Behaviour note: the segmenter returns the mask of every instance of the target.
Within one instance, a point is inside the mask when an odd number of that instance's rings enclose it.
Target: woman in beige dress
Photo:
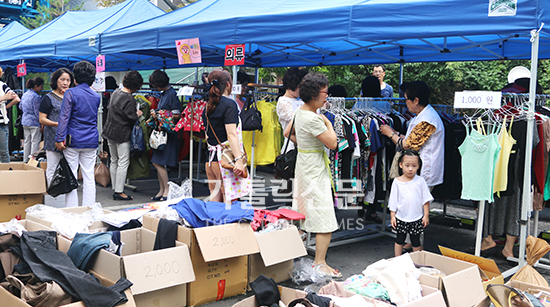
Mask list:
[[[312,233],[316,233],[316,245],[315,266],[322,266],[318,269],[336,278],[340,278],[342,273],[326,264],[326,256],[332,233],[338,229],[334,207],[334,201],[331,190],[332,181],[329,171],[329,161],[325,151],[325,146],[331,149],[336,149],[337,145],[336,135],[330,121],[323,115],[317,114],[316,110],[324,105],[328,96],[328,79],[323,74],[311,73],[304,77],[299,87],[300,97],[305,103],[295,111],[295,122],[293,132],[290,123],[285,130],[285,135],[297,144],[298,152],[295,173],[295,181],[293,201],[293,207],[307,217],[302,224],[302,230]]]

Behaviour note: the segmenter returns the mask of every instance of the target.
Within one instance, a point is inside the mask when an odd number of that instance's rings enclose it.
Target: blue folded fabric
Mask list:
[[[111,242],[112,236],[111,232],[105,232],[101,233],[90,234],[86,233],[77,233],[70,246],[67,254],[78,268],[85,271],[88,269],[89,262],[93,255],[101,249],[109,247]]]
[[[201,200],[192,198],[182,199],[178,204],[171,206],[176,209],[180,216],[188,222],[194,228],[231,223],[240,221],[241,220],[253,220],[254,211],[251,205],[247,202],[234,201],[230,207],[226,209],[226,204],[221,202],[205,202]]]

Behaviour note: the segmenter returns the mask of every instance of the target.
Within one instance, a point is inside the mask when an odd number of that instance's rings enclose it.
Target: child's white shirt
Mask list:
[[[427,202],[433,201],[433,197],[426,182],[422,177],[416,175],[413,179],[407,182],[400,182],[399,177],[395,178],[392,184],[389,202],[389,207],[390,211],[396,212],[396,218],[397,218],[405,222],[413,222],[422,218],[424,214],[423,209],[423,205]]]

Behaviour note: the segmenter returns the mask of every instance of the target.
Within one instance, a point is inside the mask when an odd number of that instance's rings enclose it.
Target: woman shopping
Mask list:
[[[177,134],[167,133],[167,141],[166,146],[162,149],[154,149],[151,161],[156,169],[159,182],[159,190],[157,194],[150,199],[155,201],[162,201],[167,200],[169,187],[168,182],[168,172],[166,167],[174,167],[177,165],[178,149],[178,138]],[[150,111],[152,118],[157,118],[157,111],[170,111],[172,123],[177,123],[181,115],[181,104],[176,95],[175,91],[169,83],[169,77],[165,72],[157,69],[149,77],[150,86],[155,89],[162,92],[157,110],[151,109]]]
[[[83,179],[82,206],[94,206],[96,198],[96,188],[95,183],[94,170],[99,142],[99,134],[97,128],[97,117],[100,100],[100,96],[90,88],[95,80],[96,69],[94,65],[86,61],[80,61],[74,65],[73,72],[76,86],[67,90],[64,95],[60,111],[55,141],[56,148],[62,151],[76,179],[78,172],[79,165],[80,167]],[[73,207],[79,205],[77,190],[76,189],[66,194],[65,202],[67,207]]]
[[[66,68],[61,68],[52,73],[50,84],[52,91],[44,96],[41,101],[39,109],[39,118],[40,124],[44,125],[44,148],[46,151],[47,166],[46,173],[46,177],[48,185],[49,186],[61,156],[55,145],[55,137],[57,129],[60,111],[63,98],[65,91],[71,87],[74,82],[72,73]]]
[[[236,102],[229,97],[232,87],[232,82],[230,74],[226,71],[221,69],[211,71],[208,77],[209,98],[207,106],[202,115],[205,127],[209,152],[209,160],[206,164],[206,171],[209,182],[210,197],[210,201],[224,202],[228,204],[237,199],[246,195],[251,192],[252,188],[250,178],[246,166],[246,156],[243,148],[241,126]],[[233,162],[234,166],[232,170],[223,168],[219,162],[222,158],[222,145],[228,145],[234,156]]]
[[[39,150],[39,145],[42,139],[42,132],[41,125],[39,121],[39,109],[41,98],[39,94],[43,90],[44,81],[41,77],[38,77],[27,80],[26,84],[27,90],[23,95],[19,107],[23,111],[21,123],[23,127],[24,137],[24,151],[23,162],[26,163],[29,159],[29,155]]]
[[[127,172],[130,162],[130,148],[131,150],[130,138],[133,127],[138,119],[143,113],[141,110],[137,110],[137,105],[132,95],[143,85],[143,77],[136,71],[130,71],[125,76],[123,80],[123,88],[115,90],[110,98],[109,110],[104,130],[102,136],[107,139],[111,158],[110,171],[112,187],[114,191],[113,196],[113,200],[132,200],[132,196],[124,194],[124,186],[126,179]]]
[[[337,279],[342,276],[338,270],[331,267],[326,263],[326,256],[332,233],[338,229],[331,189],[332,184],[328,158],[325,152],[325,146],[333,150],[337,148],[337,138],[331,122],[323,115],[317,114],[316,110],[324,105],[328,96],[328,79],[323,74],[311,73],[304,77],[300,84],[299,90],[300,96],[305,103],[297,109],[294,115],[294,128],[291,132],[292,123],[287,126],[284,134],[299,146],[295,172],[293,207],[307,217],[302,224],[302,230],[312,233],[316,233],[316,243],[315,264],[322,271]]]

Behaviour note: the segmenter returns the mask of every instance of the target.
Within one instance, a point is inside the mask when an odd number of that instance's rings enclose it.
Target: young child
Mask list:
[[[429,225],[429,205],[433,198],[425,180],[419,176],[422,163],[419,153],[414,150],[405,150],[398,159],[399,171],[400,176],[394,179],[391,189],[389,201],[389,208],[391,212],[391,222],[392,226],[397,232],[396,242],[394,248],[395,256],[401,255],[403,251],[406,235],[410,234],[413,251],[417,251],[422,250],[420,239],[420,235],[424,232],[424,228]]]

